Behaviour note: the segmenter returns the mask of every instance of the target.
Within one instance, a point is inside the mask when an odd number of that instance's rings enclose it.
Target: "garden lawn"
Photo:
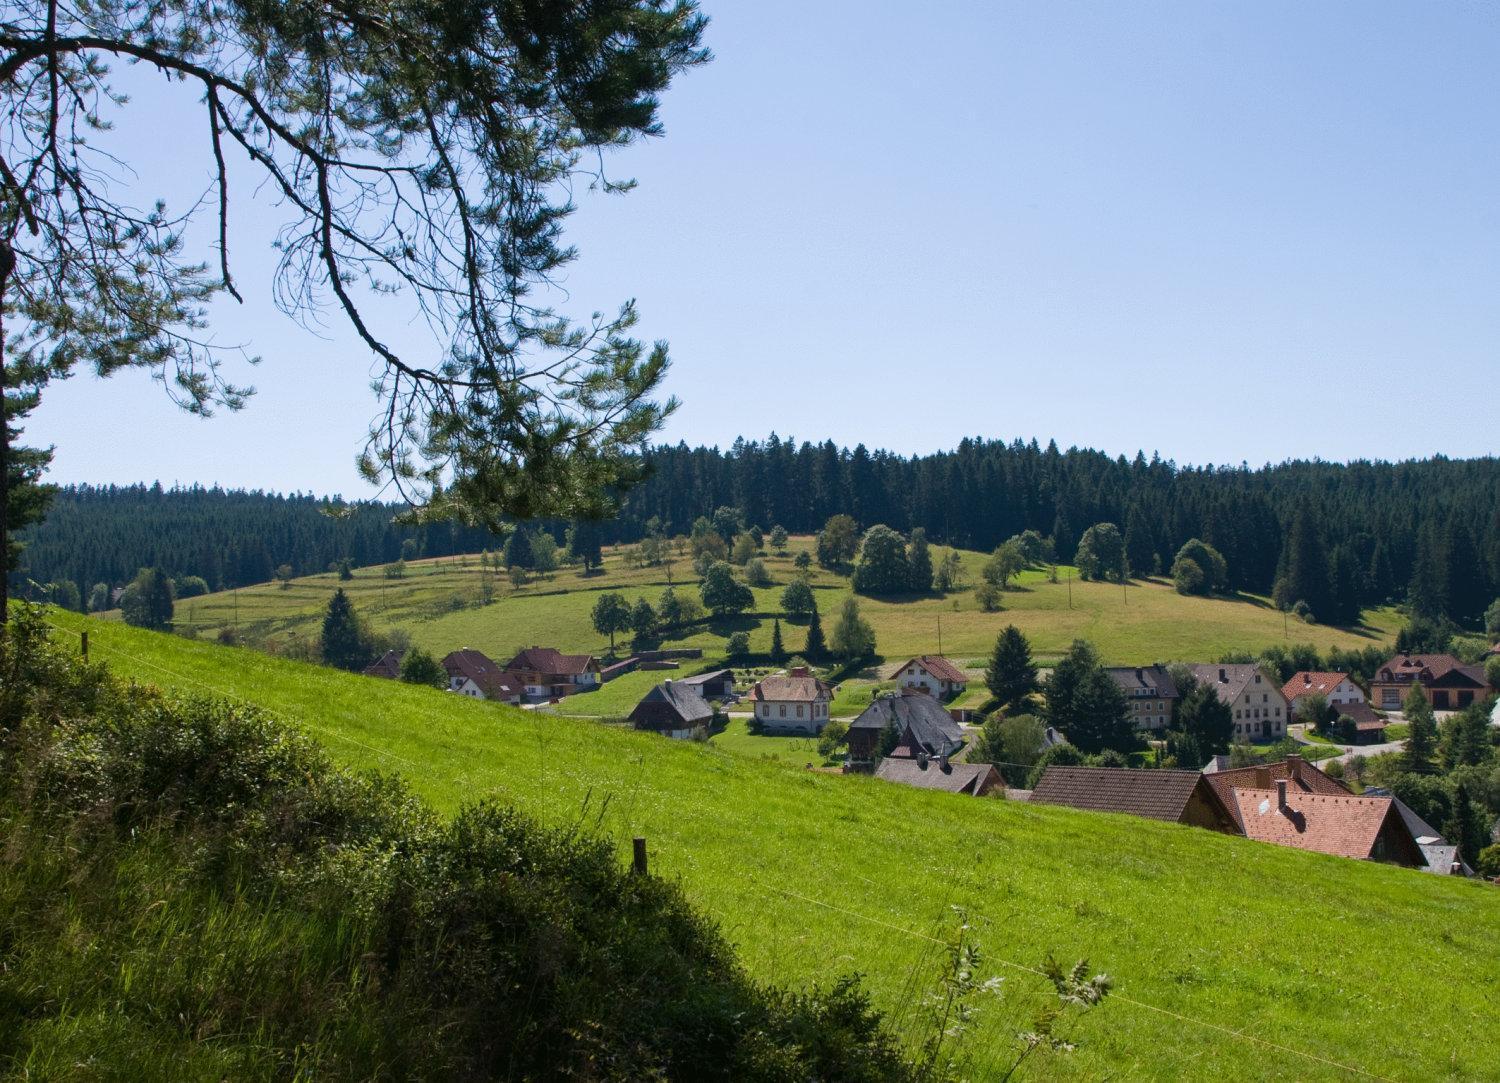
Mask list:
[[[1343,1065],[1389,1078],[1500,1078],[1500,1044],[1488,1037],[1500,975],[1500,895],[1487,884],[1289,850],[1172,824],[920,791],[865,778],[823,774],[742,753],[729,742],[678,742],[582,720],[544,715],[60,613],[54,619],[74,629],[90,626],[95,655],[133,678],[245,698],[303,726],[351,766],[397,771],[442,810],[490,796],[545,819],[608,833],[625,853],[634,834],[648,838],[653,871],[680,880],[695,903],[718,919],[754,974],[795,983],[826,982],[857,970],[896,1026],[919,1039],[942,940],[965,912],[984,954],[980,974],[1003,977],[1002,996],[983,1005],[970,1039],[979,1079],[997,1075],[1045,997],[1032,968],[1051,953],[1066,963],[1083,956],[1115,979],[1117,993],[1068,1034],[1080,1047],[1066,1059],[1037,1058],[1026,1070],[1030,1078],[1195,1079],[1350,1079]]]

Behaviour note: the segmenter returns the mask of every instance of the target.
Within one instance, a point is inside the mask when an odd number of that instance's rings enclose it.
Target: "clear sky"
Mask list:
[[[667,388],[684,401],[664,438],[717,445],[770,433],[917,453],[952,447],[965,435],[1033,438],[1198,463],[1500,454],[1500,63],[1500,7],[1484,3],[1063,3],[705,0],[715,62],[680,79],[664,100],[665,136],[615,156],[612,171],[641,181],[628,197],[583,193],[569,236],[581,249],[562,307],[578,316],[637,297],[643,337],[669,339],[675,360]],[[374,409],[368,356],[335,318],[317,335],[281,317],[269,303],[270,238],[281,216],[245,184],[237,185],[234,246],[247,303],[215,309],[220,339],[246,342],[266,361],[246,378],[261,390],[243,414],[202,421],[178,414],[145,375],[76,379],[50,390],[26,441],[57,444],[54,481],[187,481],[363,495],[352,464]],[[208,183],[202,120],[185,91],[143,71],[124,75],[135,99],[121,126],[144,194],[198,192]],[[388,332],[411,348],[425,340],[409,329]]]

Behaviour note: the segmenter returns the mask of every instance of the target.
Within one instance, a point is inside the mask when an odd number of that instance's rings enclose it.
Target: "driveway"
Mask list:
[[[1340,750],[1339,755],[1323,758],[1316,761],[1320,766],[1335,760],[1346,761],[1353,755],[1372,756],[1379,753],[1400,751],[1404,749],[1404,741],[1394,741],[1376,744],[1356,745],[1331,745]],[[1289,735],[1301,744],[1310,747],[1330,747],[1326,742],[1317,742],[1307,739],[1304,734],[1305,725],[1294,724],[1288,728]]]

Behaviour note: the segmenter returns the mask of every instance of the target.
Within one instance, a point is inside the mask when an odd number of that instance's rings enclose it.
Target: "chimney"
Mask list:
[[[945,772],[949,771],[949,754],[945,747],[940,757],[939,765],[941,770]]]
[[[1135,668],[1135,675],[1138,681],[1144,681],[1144,674],[1142,668]]]
[[[1227,674],[1225,669],[1221,667],[1218,672],[1218,679],[1220,683],[1227,683]]]
[[[1277,788],[1278,806],[1279,811],[1285,813],[1288,811],[1287,800],[1287,781],[1283,779],[1277,781],[1276,788]]]
[[[1289,754],[1286,759],[1290,776],[1294,780],[1298,782],[1302,781],[1305,761],[1301,755],[1297,754]]]
[[[1269,789],[1271,784],[1270,773],[1269,768],[1265,766],[1257,766],[1255,769],[1255,788],[1260,789]]]
[[[917,757],[917,762],[920,769],[924,770],[927,768],[929,759],[928,754],[924,751],[919,751]]]
[[[1304,673],[1304,686],[1311,686],[1311,673]]]
[[[672,679],[668,678],[663,681],[663,686],[669,689],[673,683]]]
[[[795,677],[806,677],[810,675],[807,667],[803,666],[792,667],[790,672],[790,676]]]

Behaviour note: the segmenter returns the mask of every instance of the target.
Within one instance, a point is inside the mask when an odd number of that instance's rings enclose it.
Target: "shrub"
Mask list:
[[[748,656],[750,652],[750,640],[748,632],[738,631],[729,635],[727,643],[727,653],[730,657],[741,658]]]

